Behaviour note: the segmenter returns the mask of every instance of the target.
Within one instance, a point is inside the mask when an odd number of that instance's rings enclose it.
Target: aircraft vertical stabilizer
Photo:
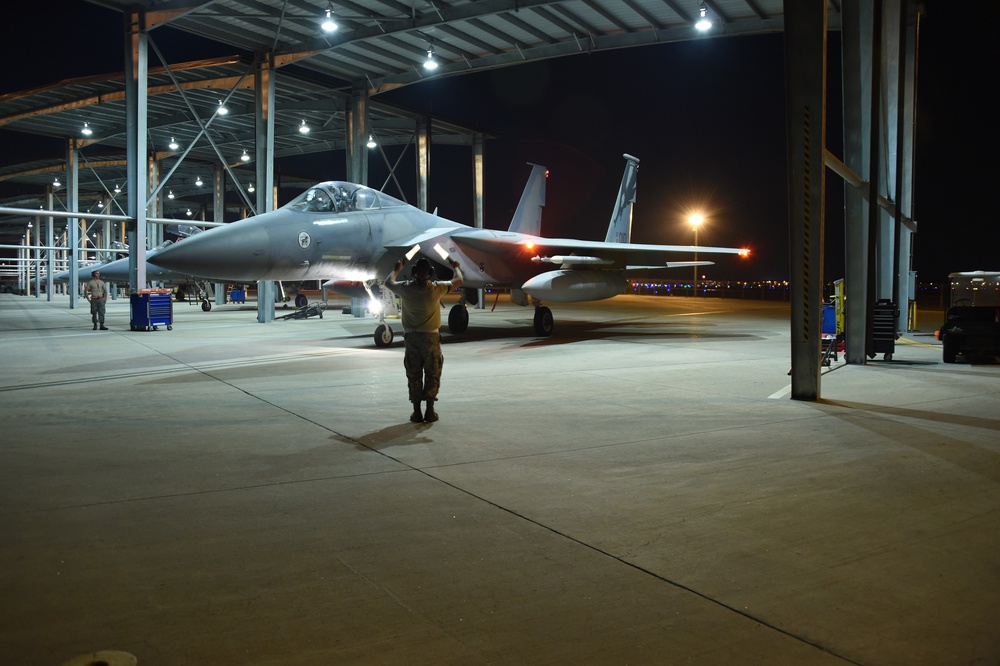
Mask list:
[[[509,228],[510,232],[522,233],[536,236],[540,235],[542,210],[545,204],[547,171],[546,167],[529,163],[532,169]]]
[[[636,198],[637,180],[637,174],[639,159],[628,154],[622,155],[626,160],[626,167],[612,214],[605,242],[624,243],[630,243],[632,221],[632,209]]]

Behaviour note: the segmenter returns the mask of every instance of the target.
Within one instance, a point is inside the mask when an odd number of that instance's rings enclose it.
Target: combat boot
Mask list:
[[[414,401],[412,402],[414,410],[410,417],[410,421],[416,423],[421,423],[424,419],[421,413],[420,405],[420,401]]]
[[[423,421],[426,422],[436,422],[439,418],[438,414],[434,411],[434,401],[435,400],[431,399],[427,401],[427,405],[426,410],[424,414]]]

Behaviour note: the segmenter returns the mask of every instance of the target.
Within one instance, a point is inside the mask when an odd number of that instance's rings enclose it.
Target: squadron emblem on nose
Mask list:
[[[303,231],[299,233],[298,240],[299,244],[302,249],[308,248],[311,242],[311,238],[308,233]]]

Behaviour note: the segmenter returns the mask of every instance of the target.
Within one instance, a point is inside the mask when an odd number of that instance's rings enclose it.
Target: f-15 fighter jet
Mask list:
[[[553,315],[543,302],[574,302],[606,299],[625,292],[628,287],[628,270],[706,265],[711,261],[673,261],[680,254],[747,254],[742,248],[637,244],[629,243],[639,159],[625,154],[626,166],[605,241],[593,241],[543,237],[538,234],[473,228],[418,209],[391,196],[359,184],[337,181],[316,184],[280,209],[209,230],[163,249],[154,260],[158,266],[215,280],[234,281],[335,279],[349,296],[361,286],[370,293],[377,288],[399,258],[411,260],[420,252],[439,265],[439,273],[448,273],[449,260],[457,260],[465,276],[463,296],[448,314],[449,330],[458,334],[468,327],[467,295],[479,288],[509,289],[513,303],[535,307],[534,326],[538,336],[552,335]],[[393,332],[383,320],[376,330],[375,343],[384,347],[392,342]]]

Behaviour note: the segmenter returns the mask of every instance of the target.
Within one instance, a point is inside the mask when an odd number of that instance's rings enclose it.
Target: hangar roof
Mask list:
[[[278,68],[275,157],[344,149],[346,99],[351,90],[366,87],[373,95],[435,77],[452,76],[574,54],[711,37],[779,32],[783,29],[783,0],[427,0],[364,0],[87,0],[122,13],[144,7],[150,29],[166,26],[230,46],[244,54],[151,68],[149,106],[150,148],[163,157],[163,173],[173,168],[180,155],[191,149],[169,180],[176,197],[167,203],[163,214],[181,213],[205,191],[195,181],[208,179],[217,155],[207,140],[194,141],[201,130],[190,110],[208,119],[224,98],[232,113],[214,117],[206,131],[236,172],[244,148],[252,152],[254,137],[252,53],[273,51]],[[94,129],[80,172],[81,210],[96,203],[124,178],[124,83],[120,75],[81,78],[30,91],[0,96],[0,128],[59,138],[76,137],[85,121]],[[376,96],[369,104],[369,124],[381,145],[406,144],[412,140],[416,114],[379,102]],[[0,167],[0,181],[45,185],[66,168],[60,159]],[[434,120],[434,143],[471,143],[472,130]],[[827,0],[830,29],[840,29],[840,0]],[[715,25],[705,34],[692,27],[702,8]],[[318,24],[329,8],[339,27],[334,33],[324,33]],[[431,75],[421,66],[431,50],[441,66]],[[312,128],[307,136],[297,130],[303,120]],[[17,220],[0,217],[0,229]],[[172,137],[181,146],[174,151],[167,146]],[[252,170],[244,169],[245,181],[253,180]]]
[[[396,0],[193,0],[181,1],[89,0],[93,3],[124,12],[140,5],[154,11],[149,20],[252,52],[273,50],[280,66],[294,63],[348,83],[365,82],[375,93],[414,83],[429,76],[421,66],[430,48],[441,64],[432,76],[450,76],[578,53],[695,39],[704,36],[693,29],[702,6],[714,24],[704,37],[775,32],[783,30],[783,0],[413,0],[407,3]],[[840,29],[840,0],[827,0],[829,27]],[[320,19],[331,8],[339,29],[329,34],[320,30]]]

